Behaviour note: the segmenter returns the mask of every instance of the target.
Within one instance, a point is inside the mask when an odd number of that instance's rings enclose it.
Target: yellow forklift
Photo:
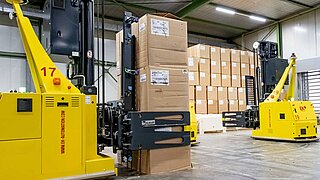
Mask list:
[[[289,65],[287,60],[278,58],[278,51],[277,44],[275,43],[263,41],[264,42],[259,42],[255,45],[259,52],[261,67],[257,67],[256,72],[256,78],[250,76],[246,76],[246,102],[248,106],[247,110],[243,112],[223,112],[223,125],[227,127],[230,126],[253,128],[252,137],[255,139],[280,140],[294,142],[302,142],[317,141],[317,119],[313,105],[310,101],[296,101],[294,98],[296,75],[296,58],[295,54],[292,54]],[[286,84],[288,84],[287,92],[281,100],[280,96]],[[258,62],[258,57],[256,63]]]

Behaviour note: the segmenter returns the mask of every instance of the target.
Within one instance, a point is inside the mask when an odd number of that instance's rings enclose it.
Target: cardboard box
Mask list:
[[[254,53],[250,51],[247,51],[249,60],[249,64],[255,64],[254,57]]]
[[[226,87],[218,87],[218,99],[228,99],[228,91]]]
[[[246,51],[241,51],[241,63],[249,64],[250,63],[249,58],[248,52]]]
[[[210,73],[210,61],[209,59],[201,58],[199,60],[199,71],[202,72]]]
[[[232,75],[231,78],[231,86],[234,87],[241,87],[241,76],[239,75]]]
[[[137,78],[136,97],[137,107],[138,111],[188,111],[189,109],[188,98],[189,100],[188,79],[188,73],[186,69],[180,69],[166,68],[149,66],[144,68],[139,69],[139,74]]]
[[[199,73],[197,72],[189,72],[188,75],[189,85],[199,85]]]
[[[196,45],[191,47],[190,46],[191,54],[193,57],[203,58],[210,59],[210,46],[201,44]]]
[[[133,169],[146,174],[153,174],[176,171],[179,170],[190,169],[191,167],[191,159],[190,146],[183,146],[181,147],[168,148],[160,149],[147,150],[135,151],[133,153],[133,164],[132,162]]]
[[[172,68],[183,68],[187,69],[188,67],[188,62],[187,53],[182,51],[177,51],[164,49],[156,48],[148,48],[147,50],[138,52],[137,55],[137,60],[136,64],[137,68],[142,68],[148,66],[156,66]]]
[[[229,49],[222,48],[220,49],[221,51],[221,61],[225,61],[230,62],[231,60],[231,50]]]
[[[237,100],[238,98],[238,93],[237,88],[230,87],[226,88],[228,89],[228,97],[229,101],[230,99]]]
[[[246,99],[246,95],[245,88],[241,88],[243,87],[239,88],[238,89],[238,98],[237,99],[241,100],[245,100]]]
[[[230,75],[228,75],[222,74],[221,79],[222,79],[221,84],[223,87],[231,87],[231,79]]]
[[[206,92],[207,94],[206,86],[196,86],[195,89],[195,98],[198,100],[206,100],[207,98],[207,96]]]
[[[238,103],[239,101],[239,105],[238,110],[241,111],[245,111],[246,109],[246,107],[245,100],[239,100]]]
[[[241,75],[243,76],[250,75],[250,65],[245,63],[241,63]]]
[[[222,82],[221,78],[221,74],[217,74],[213,73],[211,75],[211,86],[221,86],[221,80]]]
[[[229,74],[230,76],[231,72],[230,62],[226,61],[221,61],[221,70],[222,74]]]
[[[221,57],[221,51],[220,47],[211,46],[211,58],[210,56],[211,60],[217,61],[220,61]]]
[[[189,86],[189,100],[195,100],[195,86]]]
[[[232,100],[234,99],[230,100],[229,101],[229,110],[230,112],[234,111],[238,111],[239,109],[239,105],[238,100]]]
[[[228,112],[229,111],[228,106],[228,100],[226,99],[219,99],[218,104],[219,108],[218,106],[219,110],[219,114],[222,114],[222,112]]]
[[[231,62],[236,62],[240,63],[240,51],[238,50],[231,50]]]
[[[206,72],[199,72],[199,77],[200,85],[205,86],[210,86],[211,79],[210,77],[210,73]]]
[[[200,99],[199,101],[197,98],[196,103],[196,114],[207,114],[207,100]]]
[[[250,64],[250,76],[255,76],[255,65],[254,64]]]
[[[199,63],[197,58],[189,57],[188,60],[188,69],[189,71],[198,72],[199,71],[198,67],[199,69]]]
[[[234,75],[240,75],[241,71],[240,69],[241,69],[240,65],[241,67],[241,64],[237,62],[231,62],[231,74]]]
[[[146,51],[150,48],[162,49],[174,51],[187,52],[187,22],[179,20],[174,16],[170,14],[166,13],[159,13],[157,14],[147,14],[140,18],[139,19],[139,52]],[[165,15],[167,17],[161,17]]]
[[[211,86],[207,86],[207,99],[214,100],[218,100],[218,88],[216,87]]]
[[[208,114],[218,114],[219,112],[218,104],[218,100],[216,100],[208,99],[208,106],[207,104],[208,108]]]
[[[211,66],[211,73],[220,74],[221,72],[221,62],[222,61],[218,60],[211,59],[211,64],[210,62]]]
[[[241,87],[245,87],[245,76],[241,76]]]

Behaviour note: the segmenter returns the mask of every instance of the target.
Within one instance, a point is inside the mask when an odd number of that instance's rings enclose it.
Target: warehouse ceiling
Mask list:
[[[124,10],[125,11],[130,11],[135,15],[140,17],[147,13],[162,12],[169,12],[174,14],[187,21],[188,21],[188,25],[189,33],[192,34],[223,39],[232,39],[241,35],[242,34],[278,21],[291,15],[312,9],[320,6],[320,0],[235,0],[104,0],[105,6],[104,12],[106,19],[118,25],[122,20]],[[95,0],[95,11],[97,16],[102,14],[101,0]],[[44,0],[29,0],[30,4],[36,6],[34,5],[42,6]]]

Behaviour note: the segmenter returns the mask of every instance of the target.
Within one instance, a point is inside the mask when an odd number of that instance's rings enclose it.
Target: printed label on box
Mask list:
[[[225,53],[225,49],[223,48],[221,48],[221,53]]]
[[[216,78],[216,74],[211,74],[211,78],[217,79]]]
[[[252,64],[250,65],[251,69],[254,69],[254,64]]]
[[[158,70],[152,69],[150,70],[151,76],[151,85],[169,85],[169,71],[167,70]]]
[[[212,66],[216,66],[216,61],[213,61],[212,59],[211,64]]]
[[[232,50],[232,54],[236,54],[238,52],[236,50]]]
[[[200,86],[196,86],[196,91],[202,91],[202,87]]]
[[[200,59],[200,63],[203,64],[207,63],[206,62],[206,60],[204,59]]]
[[[224,100],[219,100],[219,105],[223,105],[224,104]]]
[[[196,100],[196,104],[202,104],[202,100]]]
[[[169,22],[167,21],[155,19],[151,19],[151,34],[162,36],[169,36]]]
[[[222,66],[227,66],[227,63],[226,62],[222,62]]]
[[[237,64],[236,63],[232,63],[232,67],[237,67]]]
[[[192,58],[188,58],[188,66],[194,66],[194,59]]]
[[[243,88],[240,88],[238,90],[241,94],[243,91],[244,93]]]
[[[147,78],[146,74],[141,74],[140,77],[140,82],[146,82]]]
[[[223,87],[218,87],[218,91],[223,91]]]
[[[235,90],[232,88],[228,88],[229,93],[230,92],[233,92]]]
[[[241,64],[242,69],[243,68],[246,68],[246,64]]]
[[[227,75],[222,75],[222,79],[227,79]]]
[[[204,51],[205,50],[205,46],[204,45],[200,45],[200,50]]]
[[[216,52],[216,49],[212,47],[211,48],[211,52],[214,52],[212,53]]]
[[[213,100],[208,100],[208,104],[212,105],[213,104]]]
[[[241,51],[241,55],[245,55],[246,52],[245,51]]]
[[[235,80],[237,80],[237,76],[236,75],[232,75],[232,79]]]
[[[204,77],[203,78],[205,77],[205,73],[204,72],[200,72],[200,77]]]
[[[214,91],[213,90],[212,86],[208,86],[208,91],[210,92]]]
[[[245,80],[245,76],[242,76],[242,80]]]
[[[194,73],[193,72],[189,72],[189,81],[194,81],[195,77],[194,79]]]
[[[234,105],[235,104],[234,100],[230,100],[229,99],[230,105]]]
[[[244,101],[243,100],[239,100],[239,105],[244,105]]]
[[[139,23],[139,32],[140,32],[144,31],[146,26],[145,27],[145,23],[141,23],[140,25]]]

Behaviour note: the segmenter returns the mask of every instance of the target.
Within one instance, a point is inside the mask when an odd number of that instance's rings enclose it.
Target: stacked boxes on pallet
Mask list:
[[[245,76],[249,75],[254,76],[254,73],[256,65],[253,58],[253,53],[245,51],[223,48],[199,44],[188,48],[188,58],[189,80],[189,94],[190,92],[189,100],[194,102],[197,115],[198,114],[216,114],[231,111],[242,111],[246,109],[245,98]],[[209,73],[210,80],[207,78]]]

